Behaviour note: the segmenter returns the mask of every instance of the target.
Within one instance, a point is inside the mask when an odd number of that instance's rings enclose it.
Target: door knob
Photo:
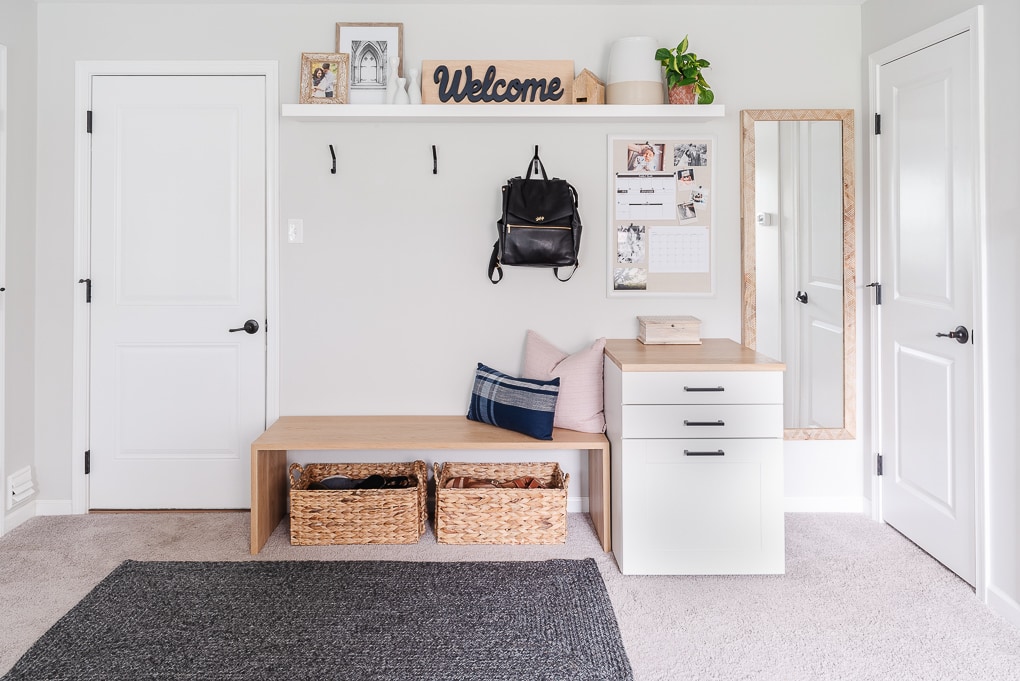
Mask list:
[[[229,329],[229,332],[236,332],[243,331],[249,334],[253,334],[257,333],[260,327],[257,321],[252,319],[248,319],[241,328],[237,328]]]
[[[797,301],[803,304],[808,304],[808,294],[803,291],[798,291],[795,297]]]
[[[960,325],[954,330],[947,333],[937,333],[935,337],[945,337],[957,340],[958,343],[965,344],[969,341],[970,335],[966,327]]]

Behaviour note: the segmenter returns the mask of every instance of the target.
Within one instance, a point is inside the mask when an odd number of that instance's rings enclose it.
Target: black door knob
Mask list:
[[[795,297],[797,301],[803,304],[808,304],[808,294],[803,291],[798,291]]]
[[[241,328],[237,328],[229,329],[229,332],[236,332],[243,331],[249,334],[253,334],[257,333],[260,327],[257,321],[252,319],[248,319]]]
[[[936,333],[936,337],[945,337],[957,340],[958,343],[965,344],[969,341],[970,335],[966,327],[960,325],[954,330],[947,333]]]

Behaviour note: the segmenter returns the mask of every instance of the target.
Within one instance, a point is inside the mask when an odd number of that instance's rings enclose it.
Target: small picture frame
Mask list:
[[[647,143],[641,144],[628,144],[627,150],[628,154],[627,166],[627,170],[631,172],[663,172],[663,166],[664,144],[651,144]]]
[[[305,104],[346,104],[348,100],[349,66],[349,55],[345,53],[302,53],[299,103]]]
[[[396,77],[403,77],[403,23],[341,23],[336,23],[336,52],[350,54],[350,73],[349,82],[350,104],[386,104],[386,87],[394,61],[397,68]]]

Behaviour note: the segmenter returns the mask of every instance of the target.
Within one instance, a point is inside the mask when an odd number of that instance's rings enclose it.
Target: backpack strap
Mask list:
[[[488,267],[488,275],[491,283],[497,284],[503,279],[503,272],[498,259],[498,253],[499,241],[497,240],[494,244]],[[494,279],[493,275],[498,272],[499,277]]]

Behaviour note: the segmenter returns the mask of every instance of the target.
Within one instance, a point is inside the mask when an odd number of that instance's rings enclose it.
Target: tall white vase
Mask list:
[[[416,68],[409,71],[409,76],[407,90],[411,104],[422,104],[422,98],[420,78],[420,73]]]
[[[397,79],[397,86],[395,98],[393,103],[398,105],[405,104],[405,105],[410,103],[409,95],[406,89],[406,79],[401,77]]]
[[[399,67],[399,57],[391,57],[389,61],[389,68],[387,80],[386,95],[386,104],[393,104],[397,95],[397,82]]]

